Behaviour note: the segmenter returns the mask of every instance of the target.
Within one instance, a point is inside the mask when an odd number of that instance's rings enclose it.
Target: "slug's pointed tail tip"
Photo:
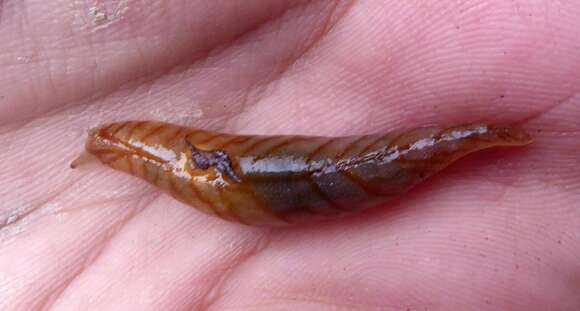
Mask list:
[[[75,169],[81,166],[83,166],[88,164],[93,163],[97,160],[95,156],[85,151],[84,151],[76,158],[70,163],[70,167],[71,169]]]

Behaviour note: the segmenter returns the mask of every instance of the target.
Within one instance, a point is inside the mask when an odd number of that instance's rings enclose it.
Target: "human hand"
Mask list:
[[[0,1],[0,36],[2,40],[0,98],[0,310],[416,310],[575,310],[580,308],[580,142],[580,40],[580,3],[540,1],[522,3],[510,1],[244,1],[118,1],[89,1]],[[151,119],[234,133],[344,135],[382,132],[431,124],[450,125],[478,121],[519,124],[533,132],[537,142],[527,148],[487,150],[463,160],[394,203],[344,219],[281,229],[252,228],[208,217],[168,197],[143,181],[101,166],[73,172],[67,165],[80,153],[88,128],[106,122],[131,119]]]

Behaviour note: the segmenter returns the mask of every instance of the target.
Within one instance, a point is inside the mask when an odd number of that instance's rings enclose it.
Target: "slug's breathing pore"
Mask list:
[[[204,212],[231,221],[254,225],[284,225],[348,214],[366,208],[384,204],[469,153],[496,146],[521,146],[532,142],[531,137],[521,129],[478,124],[446,128],[421,128],[405,132],[351,137],[265,136],[238,136],[198,130],[165,123],[149,121],[130,121],[106,124],[91,130],[86,143],[86,153],[71,164],[73,168],[87,161],[88,153],[110,167],[145,179],[177,199]]]

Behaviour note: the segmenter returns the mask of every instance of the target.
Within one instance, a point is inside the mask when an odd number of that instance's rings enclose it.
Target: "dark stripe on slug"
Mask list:
[[[250,152],[254,150],[258,147],[265,143],[269,142],[275,139],[277,139],[277,137],[273,136],[270,136],[266,137],[254,137],[255,141],[242,149],[237,151],[237,153],[241,156],[246,156],[248,152]]]
[[[190,183],[190,188],[194,193],[194,195],[214,213],[214,215],[222,219],[227,220],[227,219],[226,215],[222,213],[223,212],[218,209],[217,209],[215,203],[210,200],[203,195],[203,191],[200,191],[200,189],[192,183],[191,185]]]
[[[308,163],[317,155],[322,152],[325,148],[332,144],[336,142],[336,139],[329,138],[327,142],[325,142],[309,153],[305,156],[305,162]]]
[[[222,215],[224,219],[229,220],[233,220],[242,223],[244,223],[237,214],[230,206],[229,201],[225,198],[224,197],[223,189],[222,188],[218,186],[219,187],[214,187],[214,189],[212,189],[216,191],[217,196],[216,198],[218,202],[223,208],[224,213]],[[219,209],[215,209],[216,211]]]
[[[193,130],[189,132],[185,136],[185,138],[191,142],[192,143],[193,143],[198,135],[204,135],[208,132],[197,130]]]
[[[155,134],[159,133],[166,125],[164,124],[162,124],[152,128],[154,129],[146,133],[145,134],[140,140],[144,142],[148,142],[146,141]]]
[[[314,192],[322,198],[327,204],[330,209],[334,209],[340,211],[347,211],[347,209],[343,208],[337,201],[327,195],[327,193],[322,189],[320,187],[314,180],[312,177],[312,174],[308,174],[305,178],[306,178],[313,192]],[[319,210],[318,212],[316,209],[310,208],[310,209],[313,213],[322,214]]]
[[[409,149],[410,145],[402,146],[398,145],[400,140],[408,133],[402,132],[396,136],[387,144],[385,146],[378,154],[381,159],[385,158],[386,157],[396,151],[404,150]],[[362,156],[365,154],[361,153],[360,155]]]
[[[131,121],[127,122],[124,122],[122,126],[116,129],[115,128],[115,132],[110,136],[113,136],[118,135],[121,131],[125,131],[134,123]]]
[[[379,158],[383,159],[390,156],[395,152],[403,150],[406,150],[410,148],[410,145],[403,146],[399,146],[399,140],[404,137],[406,133],[402,132],[401,132],[391,140],[389,144],[386,145],[384,149],[380,151],[379,156]],[[397,161],[401,159],[401,156],[394,160]]]
[[[205,204],[204,208],[200,207],[196,207],[200,210],[211,214],[216,215],[216,213],[207,202],[204,202],[192,184],[185,184],[181,182],[176,178],[174,174],[170,173],[168,175],[168,183],[173,187],[178,198],[181,198],[182,201],[191,206],[195,206],[199,204]]]
[[[198,203],[194,201],[188,188],[184,187],[182,182],[176,178],[174,174],[170,174],[169,179],[171,183],[180,197],[188,204],[193,205]]]
[[[147,169],[146,165],[146,161],[142,159],[143,160],[139,161],[139,165],[142,173],[142,177],[145,178],[146,178],[148,172]]]
[[[110,130],[113,126],[119,124],[117,123],[111,123],[107,124],[101,127],[99,131],[102,132],[106,132]]]
[[[361,155],[366,153],[370,151],[380,142],[382,142],[388,138],[385,136],[380,136],[380,137],[374,140],[369,144],[362,150],[361,150],[359,154]],[[386,147],[388,146],[383,146]]]
[[[133,174],[133,172],[128,169],[131,165],[131,158],[128,156],[126,155],[121,159],[119,161],[123,160],[126,162],[120,162],[122,166],[124,163],[125,167],[125,170],[131,174],[132,176]]]
[[[166,181],[167,187],[167,189],[171,195],[178,198],[182,198],[179,192],[178,192],[174,183],[173,175],[170,171],[164,170],[163,171],[164,177]]]
[[[393,140],[386,146],[385,151],[389,151],[389,150],[397,148],[401,149],[399,145],[401,139],[409,133],[402,132],[393,138]]]
[[[178,200],[187,204],[191,204],[193,202],[188,201],[187,196],[185,196],[176,181],[172,172],[168,170],[162,169],[161,168],[159,176],[164,181],[160,185],[161,189],[165,186],[166,190],[170,195]]]
[[[165,189],[170,195],[178,200],[191,206],[193,202],[190,201],[179,186],[176,179],[175,180],[174,175],[171,171],[163,169],[159,169],[159,176],[163,182],[159,184],[160,188]]]
[[[368,194],[373,196],[377,196],[381,194],[376,191],[376,190],[369,187],[366,182],[362,180],[357,176],[353,175],[349,170],[339,170],[340,174],[344,176],[346,178],[350,180],[357,185],[362,189]]]
[[[164,140],[168,147],[169,146],[175,146],[176,144],[175,142],[181,135],[185,130],[185,128],[181,127],[176,127],[176,131],[169,137],[168,137]]]
[[[223,135],[224,134],[219,133],[215,133],[205,132],[206,136],[204,139],[204,140],[193,142],[192,140],[188,139],[188,136],[186,136],[186,140],[187,139],[194,145],[206,144],[210,144],[214,139]]]
[[[240,190],[241,191],[251,197],[251,198],[255,205],[256,206],[267,215],[270,215],[275,218],[279,220],[284,221],[284,219],[277,213],[272,209],[267,207],[261,199],[254,189],[254,188],[247,184],[244,184]]]
[[[224,202],[223,194],[220,187],[219,186],[213,188],[217,195],[216,200],[217,198],[217,204],[214,204],[214,207],[217,212],[220,209],[215,208],[215,206],[219,204],[223,207],[223,212],[225,212],[221,214],[223,218],[223,219],[230,220],[235,220],[235,215],[232,215],[233,213],[230,209],[228,205]]]
[[[359,206],[363,202],[368,201],[370,197],[367,191],[349,178],[338,172],[330,172],[318,175],[313,175],[313,180],[317,185],[320,190],[324,193],[326,197],[331,199],[337,207],[337,209],[345,211],[351,211]]]
[[[286,140],[282,141],[282,142],[271,147],[262,153],[262,155],[257,156],[256,159],[257,160],[263,159],[269,156],[270,156],[278,150],[284,147],[302,140],[305,138],[295,136],[291,136]]]
[[[430,138],[434,140],[436,144],[431,148],[435,148],[436,152],[440,154],[444,151],[438,145],[442,143],[443,136],[447,134],[449,130],[454,128],[447,128],[443,129],[439,128],[434,128],[437,132],[432,134],[429,136],[424,135],[424,133],[419,137],[415,137],[414,136],[415,140],[404,146],[400,146],[398,150],[402,151],[403,155],[394,160],[397,163],[402,167],[407,168],[411,167],[415,168],[419,168],[417,164],[423,163],[423,165],[435,163],[436,159],[432,156],[428,160],[422,159],[416,159],[412,158],[413,152],[425,152],[421,151],[411,150],[412,146],[418,141],[422,139]],[[444,158],[443,161],[447,161]]]
[[[129,121],[125,121],[125,122],[114,123],[111,125],[116,125],[116,126],[112,131],[113,126],[109,127],[108,128],[107,131],[103,130],[102,128],[100,134],[103,135],[103,134],[107,136],[113,137],[123,129],[129,124]],[[107,133],[108,130],[111,133]]]
[[[340,159],[345,158],[343,157],[355,148],[360,142],[362,140],[359,138],[360,139],[356,139],[344,148],[342,152],[336,157],[336,159]]]
[[[442,128],[438,129],[438,130],[437,134],[433,135],[433,138],[436,140],[440,140],[442,139],[444,135],[448,135],[451,132],[457,129],[456,127],[448,127],[446,128]]]
[[[138,130],[144,123],[143,121],[138,121],[140,122],[135,122],[130,128],[127,132],[127,138],[129,139],[133,138],[134,132]]]
[[[243,144],[253,138],[249,136],[240,137],[236,136],[233,136],[232,138],[215,146],[216,149],[224,149],[231,145],[232,143],[241,144]]]
[[[233,136],[221,142],[214,142],[211,147],[212,151],[222,150],[224,147],[225,146],[229,145],[229,144],[234,141],[239,137]]]

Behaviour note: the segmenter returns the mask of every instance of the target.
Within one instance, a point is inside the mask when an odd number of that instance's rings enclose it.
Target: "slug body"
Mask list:
[[[177,199],[204,212],[231,221],[254,225],[283,225],[342,215],[385,203],[469,153],[496,146],[513,146],[529,144],[532,140],[524,131],[509,127],[498,127],[479,124],[446,128],[421,128],[405,132],[351,137],[261,136],[238,136],[198,130],[159,122],[145,121],[131,121],[107,124],[91,130],[86,143],[86,150],[108,166],[142,178],[157,186]]]

